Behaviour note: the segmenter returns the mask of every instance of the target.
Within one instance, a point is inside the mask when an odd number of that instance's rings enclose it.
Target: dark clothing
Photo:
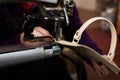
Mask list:
[[[0,4],[0,44],[1,46],[4,45],[16,44],[20,43],[20,41],[19,36],[22,30],[21,26],[22,26],[23,21],[20,17],[24,16],[23,15],[23,12],[21,8],[14,5],[11,6],[11,4]]]
[[[50,58],[38,61],[32,62],[26,64],[18,65],[11,67],[0,70],[0,78],[5,78],[0,80],[3,80],[6,78],[6,79],[15,80],[29,80],[27,79],[40,80],[72,80],[67,72],[65,63],[61,60],[61,58],[57,56],[57,57]],[[19,5],[13,4],[12,5],[8,4],[9,5],[0,5],[0,44],[1,46],[4,45],[18,44],[20,43],[19,36],[22,31],[22,29],[21,27],[24,20],[22,18],[24,11]],[[82,24],[79,18],[79,15],[77,10],[74,6],[74,12],[72,17],[69,17],[70,21],[70,25],[68,26],[64,25],[63,28],[63,34],[66,40],[71,41],[72,41],[73,36],[75,33],[77,29],[79,29]],[[88,46],[94,49],[98,52],[101,53],[101,51],[96,45],[90,38],[86,32],[84,32],[80,41],[80,43]],[[54,35],[54,31],[53,26],[48,25],[43,27],[48,30],[52,35]],[[88,61],[87,58],[86,60]]]

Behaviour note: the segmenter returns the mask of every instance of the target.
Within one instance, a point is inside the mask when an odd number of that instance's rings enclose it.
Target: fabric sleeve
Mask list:
[[[66,40],[71,41],[72,41],[73,37],[75,33],[81,26],[83,24],[81,20],[80,19],[79,13],[76,7],[74,7],[73,11],[73,15],[74,16],[70,17],[69,18],[70,23],[69,26],[65,26],[63,29],[63,34]],[[85,31],[84,32],[82,35],[81,39],[79,43],[82,44],[83,44],[94,49],[95,50],[100,53],[102,53],[102,52],[98,47],[94,41],[93,43],[93,41],[90,37],[88,33]]]

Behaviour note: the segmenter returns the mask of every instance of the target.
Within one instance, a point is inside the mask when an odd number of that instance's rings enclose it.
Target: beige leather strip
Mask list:
[[[81,38],[81,36],[84,31],[88,26],[94,22],[99,20],[103,20],[107,22],[109,25],[109,27],[111,31],[111,40],[110,47],[107,57],[108,55],[109,60],[110,58],[112,62],[113,59],[115,54],[116,45],[117,41],[117,37],[116,30],[114,26],[111,21],[103,17],[96,17],[92,18],[85,22],[76,32],[73,38],[72,44],[73,43],[79,44],[78,43]]]

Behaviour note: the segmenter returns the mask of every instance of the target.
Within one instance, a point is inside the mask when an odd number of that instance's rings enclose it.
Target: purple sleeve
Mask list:
[[[77,30],[81,27],[82,23],[80,19],[79,13],[76,7],[74,7],[73,14],[73,16],[69,18],[70,22],[69,26],[65,26],[63,30],[63,34],[66,40],[71,41],[72,41],[74,35],[76,31]],[[95,44],[85,30],[84,33],[82,35],[81,39],[79,43],[82,44],[86,45],[86,46],[90,47],[99,53],[102,54],[101,48],[100,50],[96,44]],[[82,58],[89,64],[92,65],[90,59],[86,58]]]
[[[76,7],[74,7],[73,14],[73,16],[69,18],[70,22],[69,26],[65,26],[63,30],[63,33],[66,40],[71,41],[72,41],[74,35],[76,31],[77,30],[81,27],[82,23],[80,19],[79,13]],[[102,52],[98,47],[92,40],[89,35],[88,35],[86,31],[84,31],[84,33],[82,35],[81,39],[79,43],[82,44],[83,44],[92,48],[97,51],[97,52],[102,53]],[[67,33],[66,34],[66,32],[67,32]]]

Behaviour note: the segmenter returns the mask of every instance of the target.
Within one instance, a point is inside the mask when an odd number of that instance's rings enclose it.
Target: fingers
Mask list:
[[[24,40],[24,34],[23,32],[20,36],[20,39],[21,43],[25,45],[26,46],[35,46],[42,45],[51,40],[50,38],[44,38],[36,40],[35,38],[35,40],[25,41]],[[37,37],[48,36],[52,37],[49,32],[41,27],[35,27],[32,34],[35,36],[33,37]],[[42,40],[42,41],[41,42],[41,40]]]
[[[105,67],[107,66],[101,65],[101,69],[103,70],[105,76],[107,76],[110,72],[108,68]]]
[[[92,61],[93,66],[96,72],[101,76],[103,76],[103,72],[104,73],[100,67],[99,67],[95,61]]]
[[[50,35],[50,33],[46,30],[43,28],[39,26],[35,27],[32,34],[34,34],[34,37],[37,37],[48,36],[52,37],[52,35]],[[34,40],[36,41],[50,41],[52,39],[48,38],[41,38],[39,39]]]
[[[34,34],[35,37],[42,36],[51,36],[49,32],[41,27],[35,27],[32,34]]]
[[[43,42],[36,42],[24,41],[23,45],[27,47],[35,47],[42,46],[47,43]]]
[[[97,63],[98,62],[92,61],[95,71],[101,76],[107,76],[110,72],[110,71],[105,65]]]

